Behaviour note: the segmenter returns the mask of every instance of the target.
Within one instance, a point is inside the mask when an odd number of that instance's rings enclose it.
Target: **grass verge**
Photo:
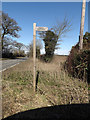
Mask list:
[[[47,63],[47,64],[38,60],[36,61],[37,65],[36,70],[37,68],[37,71],[36,75],[38,78],[37,85],[37,91],[35,94],[33,91],[33,85],[32,87],[33,81],[33,63],[32,59],[28,59],[27,61],[20,63],[22,64],[17,65],[14,67],[7,70],[2,73],[2,86],[3,110],[3,118],[14,114],[19,112],[37,108],[48,106],[58,105],[78,103],[87,103],[89,102],[88,97],[88,84],[78,79],[75,79],[69,76],[68,75],[63,69],[62,67],[63,63],[66,59],[66,56],[56,56],[51,63]],[[38,76],[37,75],[38,72]]]

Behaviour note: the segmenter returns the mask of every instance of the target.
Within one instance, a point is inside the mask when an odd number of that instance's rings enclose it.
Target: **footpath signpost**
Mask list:
[[[36,31],[48,31],[48,27],[36,27],[36,23],[33,23],[33,89],[35,93],[36,89]]]

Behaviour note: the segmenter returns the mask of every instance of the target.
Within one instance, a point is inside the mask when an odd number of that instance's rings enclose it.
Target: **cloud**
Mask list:
[[[56,49],[54,53],[58,55],[69,55],[69,51],[68,50],[64,50],[58,49],[57,50]]]
[[[69,55],[69,51],[68,50],[64,50],[59,49],[55,50],[54,54],[61,55]],[[40,50],[41,54],[45,54],[45,49],[44,48]]]
[[[44,48],[40,50],[41,55],[42,54],[45,54],[45,49]]]

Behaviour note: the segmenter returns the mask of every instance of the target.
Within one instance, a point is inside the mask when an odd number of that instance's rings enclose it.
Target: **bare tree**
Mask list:
[[[53,30],[56,35],[58,36],[58,40],[62,38],[64,35],[65,37],[65,34],[71,30],[71,26],[72,26],[71,22],[65,17],[63,21],[64,22],[61,22],[57,21],[56,25],[55,25],[50,29]]]
[[[2,46],[2,50],[4,48],[3,44],[5,37],[5,35],[10,35],[10,36],[18,38],[19,37],[18,32],[18,31],[22,30],[21,29],[18,25],[16,21],[8,16],[9,15],[2,12],[2,34],[1,39],[2,37],[1,41],[2,40],[1,42]]]
[[[2,24],[1,26],[2,20],[2,13],[0,9],[0,59],[2,56],[2,51],[1,40],[1,36]],[[0,6],[1,8],[1,4]]]
[[[71,26],[72,26],[71,22],[65,17],[63,21],[64,22],[57,21],[55,25],[50,29],[51,33],[53,30],[53,32],[57,37],[57,42],[56,42],[54,47],[54,51],[59,48],[60,48],[59,45],[60,45],[60,41],[63,41],[61,40],[63,36],[64,37],[68,31],[69,32],[71,30]],[[43,41],[46,37],[47,31],[42,31],[44,32],[39,32],[39,37],[43,39]],[[50,41],[48,45],[49,45],[50,47],[53,42],[53,40],[51,40],[51,43]],[[50,37],[50,36],[49,35],[49,37]]]
[[[42,48],[42,43],[40,39],[37,39],[36,42],[36,56],[39,56],[40,55],[40,51]],[[28,48],[29,54],[28,52],[29,56],[31,56],[32,58],[33,54],[33,41],[32,41],[27,48]]]
[[[21,49],[24,45],[25,44],[21,43],[14,41],[13,45],[14,43],[14,46],[18,48],[18,51],[22,50]]]

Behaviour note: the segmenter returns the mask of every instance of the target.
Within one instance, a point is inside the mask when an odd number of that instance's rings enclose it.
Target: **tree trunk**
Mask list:
[[[1,42],[2,52],[4,48],[3,44],[3,41],[5,33],[3,33],[1,38]]]

